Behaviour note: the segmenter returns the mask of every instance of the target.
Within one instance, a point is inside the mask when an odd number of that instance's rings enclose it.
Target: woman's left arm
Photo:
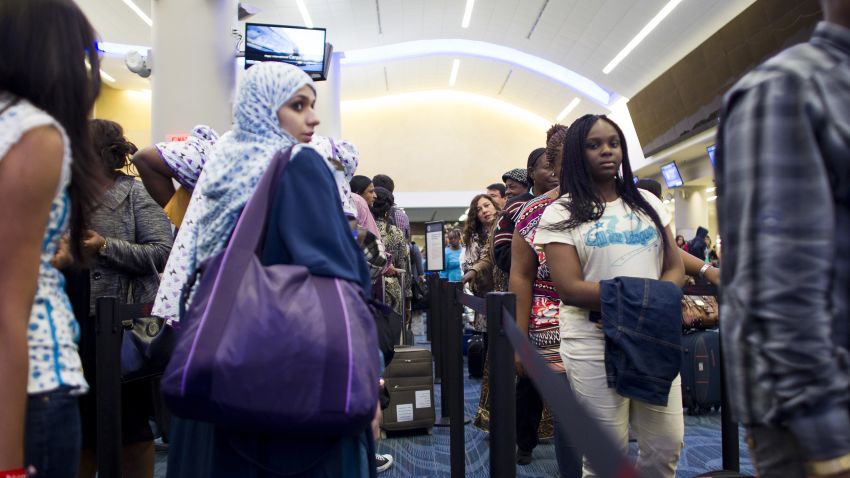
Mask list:
[[[672,282],[681,288],[685,282],[685,268],[682,259],[675,242],[674,236],[669,225],[665,227],[664,233],[667,237],[667,247],[664,254],[661,277],[658,279]]]
[[[99,250],[98,255],[104,259],[108,265],[130,273],[144,275],[152,273],[153,266],[158,272],[164,269],[173,241],[170,221],[162,209],[158,206],[140,183],[134,183],[130,196],[131,204],[135,221],[135,237],[131,240],[109,237],[105,238],[105,245]]]

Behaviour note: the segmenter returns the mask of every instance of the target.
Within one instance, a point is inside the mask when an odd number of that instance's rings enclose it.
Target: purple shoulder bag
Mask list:
[[[184,418],[208,422],[236,430],[284,435],[292,433],[326,436],[352,435],[363,432],[371,421],[378,401],[379,357],[375,323],[359,284],[342,279],[314,276],[304,266],[279,264],[264,266],[258,256],[264,234],[266,217],[274,196],[274,188],[290,159],[288,151],[275,156],[241,215],[226,249],[200,265],[199,278],[192,302],[181,318],[178,342],[161,382],[162,394],[173,414]]]

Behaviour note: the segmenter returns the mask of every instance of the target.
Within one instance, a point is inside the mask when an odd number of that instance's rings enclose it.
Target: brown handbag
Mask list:
[[[682,299],[682,324],[684,329],[704,329],[717,327],[719,316],[719,309],[716,297],[710,296],[685,295]]]

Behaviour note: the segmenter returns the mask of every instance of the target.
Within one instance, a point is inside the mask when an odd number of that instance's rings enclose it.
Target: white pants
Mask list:
[[[637,466],[639,476],[647,478],[674,478],[683,445],[684,425],[680,376],[676,377],[672,384],[666,407],[653,405],[644,402],[623,397],[607,386],[604,358],[604,339],[596,338],[564,339],[561,345],[561,354],[572,389],[578,400],[619,445],[623,454],[627,454],[630,425],[638,443],[639,451]],[[589,467],[585,458],[582,477],[588,478],[597,476]]]

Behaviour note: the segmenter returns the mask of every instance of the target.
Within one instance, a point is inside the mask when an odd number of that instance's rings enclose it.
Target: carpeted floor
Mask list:
[[[434,427],[432,436],[423,433],[392,436],[378,443],[378,452],[392,454],[396,463],[380,477],[385,478],[450,477],[450,445],[448,428]],[[720,412],[699,416],[685,416],[685,444],[679,464],[677,477],[691,478],[702,472],[721,468]],[[465,431],[466,453],[466,477],[489,477],[489,455],[488,434],[469,424]],[[531,465],[517,467],[517,476],[524,478],[557,477],[557,470],[552,440],[541,443],[534,451]],[[470,417],[474,416],[479,398],[481,380],[465,378],[464,389],[466,414]],[[741,471],[753,473],[743,436],[741,436]],[[155,477],[162,478],[166,476],[166,452],[158,452]],[[439,411],[440,385],[435,386],[435,401]],[[632,444],[632,454],[636,454],[636,446]]]
[[[378,443],[379,452],[393,454],[395,465],[380,476],[385,478],[398,477],[449,477],[449,432],[447,428],[434,427],[433,435],[422,434],[392,437]],[[685,445],[679,464],[677,477],[690,478],[704,471],[721,468],[720,435],[720,413],[715,413],[699,416],[685,416]],[[466,477],[489,477],[489,455],[488,434],[471,425],[466,425]],[[528,478],[557,477],[557,468],[552,440],[540,444],[534,451],[532,464],[517,467],[517,477]],[[480,380],[466,378],[465,384],[465,403],[467,416],[474,416],[480,392]],[[741,436],[741,471],[753,473],[747,450]],[[439,397],[439,384],[435,389],[435,397]],[[633,454],[637,450],[633,444]]]

